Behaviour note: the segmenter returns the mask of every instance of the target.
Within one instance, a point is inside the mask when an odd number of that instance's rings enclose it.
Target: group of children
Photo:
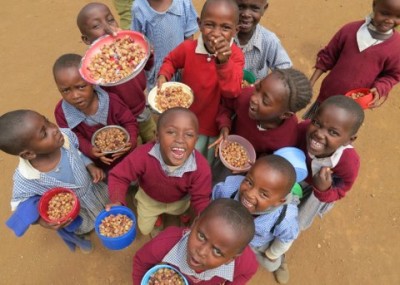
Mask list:
[[[145,34],[154,48],[154,53],[142,73],[125,83],[111,87],[94,86],[83,79],[79,72],[80,55],[66,54],[58,58],[53,67],[54,79],[62,98],[55,108],[55,116],[58,127],[36,112],[29,110],[12,111],[0,116],[0,149],[21,159],[14,176],[14,187],[11,204],[14,212],[7,224],[19,236],[35,223],[55,230],[71,249],[92,250],[92,245],[86,235],[93,230],[95,218],[100,211],[116,205],[126,205],[126,195],[131,184],[136,184],[138,188],[135,198],[139,229],[143,235],[151,234],[152,239],[135,253],[132,275],[134,284],[139,284],[146,271],[158,263],[167,263],[175,267],[193,284],[246,284],[255,273],[259,264],[273,273],[280,284],[288,283],[289,274],[285,255],[301,231],[308,228],[316,216],[325,213],[350,190],[357,177],[360,164],[358,155],[352,145],[364,120],[364,111],[354,100],[339,94],[358,87],[368,87],[375,96],[370,108],[378,107],[386,98],[392,86],[400,80],[399,34],[394,29],[400,22],[400,0],[373,0],[373,13],[365,21],[348,24],[338,32],[328,45],[319,52],[315,71],[310,80],[301,72],[291,67],[291,60],[276,36],[258,23],[268,7],[268,0],[206,0],[199,19],[190,1],[155,1],[135,0],[132,7],[132,28]],[[246,137],[255,148],[258,158],[247,173],[238,174],[229,173],[217,181],[212,176],[221,169],[214,155],[214,147],[231,133]],[[145,89],[160,85],[170,80],[179,80],[192,88],[196,100],[190,108],[172,108],[160,115],[156,126],[152,115],[146,107]],[[60,224],[45,223],[38,214],[37,203],[43,193],[54,187],[72,188],[82,203],[78,219]],[[113,35],[119,31],[118,24],[107,6],[100,3],[89,3],[78,13],[77,22],[84,43],[89,44],[105,34]],[[131,139],[123,149],[110,157],[91,145],[90,139],[97,129],[110,124],[123,126],[129,133]],[[273,153],[282,147],[297,147],[305,153],[308,176],[300,182],[290,161]],[[308,113],[309,119],[299,122],[295,114],[310,104],[314,82],[326,71],[331,71],[322,83],[320,94]],[[190,228],[170,227],[156,235],[155,227],[160,229],[163,214],[180,216],[183,224],[191,224]],[[241,88],[244,67],[253,72],[258,79],[254,86]],[[297,180],[301,186],[304,195],[299,202],[291,191]],[[196,218],[190,223],[190,209]],[[193,40],[198,26],[201,34]]]

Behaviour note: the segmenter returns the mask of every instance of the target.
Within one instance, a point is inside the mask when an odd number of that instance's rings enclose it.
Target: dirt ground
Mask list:
[[[348,197],[336,204],[335,208],[322,220],[317,220],[312,227],[298,238],[288,255],[291,278],[290,284],[400,284],[399,264],[400,256],[400,217],[398,181],[400,150],[400,133],[396,123],[400,118],[400,88],[396,87],[385,105],[377,110],[366,112],[366,120],[355,145],[362,159],[360,175]],[[0,12],[0,63],[0,80],[2,89],[0,99],[0,113],[22,108],[34,109],[46,115],[53,121],[53,109],[60,97],[53,82],[51,68],[56,58],[64,53],[71,52],[83,54],[86,47],[81,41],[75,20],[78,11],[87,1],[80,0],[70,1],[40,0],[35,1],[21,0],[17,1],[2,1]],[[17,158],[0,152],[1,193],[0,198],[0,284],[131,284],[132,258],[135,252],[148,238],[141,236],[129,247],[122,251],[110,251],[105,249],[93,233],[92,237],[96,248],[91,255],[70,252],[55,233],[36,226],[32,227],[22,238],[18,238],[4,225],[10,214],[9,204],[12,186],[12,174],[17,164]],[[356,0],[310,0],[306,1],[272,0],[262,22],[279,36],[291,57],[295,67],[311,75],[316,53],[344,23],[362,18],[370,12],[372,1]],[[275,284],[272,274],[260,269],[250,284]],[[203,1],[195,0],[196,9],[200,11]],[[111,6],[111,0],[105,2]]]

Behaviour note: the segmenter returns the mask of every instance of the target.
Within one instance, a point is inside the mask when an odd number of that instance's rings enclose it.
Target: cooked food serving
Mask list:
[[[236,142],[228,142],[225,146],[221,151],[224,160],[230,165],[236,168],[245,168],[248,164],[249,158],[247,153],[244,147],[238,143]]]
[[[72,210],[75,204],[75,200],[73,195],[70,193],[58,193],[51,198],[48,203],[48,207],[47,214],[49,219],[52,220],[59,220],[65,218]]]
[[[87,68],[90,72],[90,76],[95,80],[104,83],[114,83],[130,75],[141,61],[146,57],[146,51],[129,36],[126,36],[122,38],[117,38],[112,44],[106,44],[100,48],[100,53],[97,53],[91,60]]]
[[[121,129],[117,128],[106,128],[103,130],[99,131],[99,132],[96,136],[94,142],[95,146],[99,148],[102,152],[111,152],[116,151],[122,149],[127,141],[127,139],[126,135]]]
[[[183,90],[182,86],[169,86],[164,88],[159,88],[157,91],[157,95],[155,99],[155,104],[157,109],[163,112],[168,109],[175,107],[182,107],[186,108],[190,107],[191,101],[191,95]]]
[[[129,231],[133,225],[133,220],[128,217],[127,215],[119,214],[115,215],[111,214],[102,220],[101,224],[99,226],[99,231],[101,235],[108,237],[118,237],[123,235]]]
[[[185,285],[184,281],[180,275],[175,271],[169,268],[160,268],[151,276],[148,285]]]

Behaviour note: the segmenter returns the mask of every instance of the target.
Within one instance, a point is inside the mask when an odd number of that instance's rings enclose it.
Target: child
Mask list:
[[[138,119],[140,135],[142,142],[153,141],[155,134],[155,123],[148,108],[145,108],[146,102],[146,98],[144,91],[146,88],[146,79],[145,72],[141,71],[137,76],[125,83],[115,86],[104,86],[103,89],[111,93],[118,95],[121,99],[130,109],[134,117]],[[82,35],[81,37],[84,43],[88,45],[92,44],[98,38],[105,35],[112,35],[116,33],[118,29],[118,25],[111,12],[105,4],[99,3],[89,3],[82,8],[77,17],[77,24]],[[152,57],[148,62],[145,68],[146,69],[151,67],[153,63]]]
[[[12,210],[20,211],[8,221],[8,225],[13,228],[18,236],[23,234],[31,224],[38,223],[44,227],[58,230],[59,234],[73,251],[76,245],[85,250],[89,250],[93,247],[89,241],[85,242],[76,235],[86,234],[93,230],[95,218],[108,201],[107,188],[101,180],[105,177],[103,171],[95,166],[91,161],[78,151],[78,141],[75,135],[68,129],[61,129],[36,112],[28,110],[17,110],[5,114],[0,117],[0,130],[2,134],[0,138],[0,149],[9,154],[19,156],[20,161],[14,175],[14,185],[11,203]],[[48,224],[40,218],[34,203],[29,206],[24,202],[41,196],[48,190],[55,187],[63,187],[68,188],[75,192],[80,201],[81,209],[79,213],[80,224],[69,220],[64,224]],[[72,232],[67,226],[71,222],[76,224]],[[30,214],[21,217],[22,212]],[[24,207],[23,211],[19,207]]]
[[[215,284],[232,284],[239,285],[246,284],[257,271],[257,264],[254,254],[247,245],[254,236],[254,222],[246,208],[236,201],[229,199],[219,199],[212,202],[199,216],[193,224],[190,230],[176,227],[170,227],[138,250],[134,258],[133,267],[133,284],[140,284],[142,278],[148,269],[159,263],[166,263],[178,269],[188,280],[190,284],[208,285]]]
[[[255,149],[258,157],[262,154],[272,154],[274,151],[283,147],[294,146],[297,140],[296,130],[298,121],[295,113],[302,109],[310,102],[312,95],[312,90],[308,78],[301,72],[292,68],[286,69],[274,70],[268,75],[253,87],[243,89],[239,97],[235,99],[224,99],[224,106],[221,106],[217,120],[220,130],[221,136],[217,143],[228,136],[229,132],[239,135],[249,140]],[[234,112],[236,116],[232,123],[231,118]]]
[[[322,82],[320,92],[315,103],[303,117],[311,119],[319,104],[331,96],[345,93],[353,89],[360,88],[369,88],[375,97],[368,107],[373,108],[379,107],[387,98],[388,94],[394,85],[400,81],[400,57],[398,56],[400,48],[400,33],[393,29],[400,24],[400,1],[396,0],[373,0],[373,12],[371,16],[366,17],[366,21],[359,21],[350,23],[341,28],[331,40],[325,48],[320,51],[317,56],[316,68],[310,80],[312,87],[324,72],[330,71]]]
[[[181,215],[188,209],[191,202],[196,213],[201,212],[208,204],[211,192],[211,172],[206,160],[201,154],[194,149],[198,132],[198,124],[196,116],[186,108],[172,108],[160,115],[157,125],[157,142],[144,145],[139,147],[130,154],[109,173],[109,189],[111,202],[125,204],[125,197],[129,184],[133,181],[138,181],[139,190],[135,197],[137,199],[138,227],[144,235],[149,234],[153,229],[159,215],[165,213],[173,215]]]
[[[274,273],[276,280],[281,284],[286,284],[289,279],[289,273],[287,265],[284,259],[284,254],[290,247],[293,242],[298,236],[299,230],[297,218],[298,214],[297,204],[295,202],[290,191],[295,182],[295,171],[291,164],[285,159],[276,155],[268,155],[258,159],[245,176],[237,175],[227,177],[225,181],[216,185],[213,190],[213,199],[226,198],[230,198],[241,202],[254,217],[255,229],[255,234],[250,244],[255,253],[259,263],[269,271]]]
[[[238,17],[238,9],[236,3],[232,0],[209,0],[204,3],[199,22],[201,36],[195,41],[185,41],[168,54],[160,70],[157,85],[159,87],[173,76],[177,69],[183,68],[182,77],[182,82],[190,86],[193,90],[195,99],[190,109],[195,113],[199,120],[199,139],[195,147],[211,162],[214,158],[213,151],[208,151],[207,146],[215,141],[218,134],[218,129],[215,122],[221,97],[232,98],[236,97],[240,94],[244,63],[243,55],[239,48],[232,42],[237,29]]]
[[[57,87],[60,92],[63,99],[59,101],[55,109],[55,117],[58,125],[63,128],[69,128],[78,136],[80,149],[85,155],[94,160],[97,165],[106,171],[113,167],[120,159],[136,146],[136,138],[138,133],[138,129],[136,119],[125,104],[114,94],[106,92],[98,87],[94,88],[82,78],[79,72],[79,68],[81,56],[74,54],[65,54],[58,58],[53,67],[53,74]],[[109,156],[101,152],[99,148],[92,146],[91,141],[93,134],[99,129],[108,125],[119,125],[125,128],[129,132],[132,142],[127,142],[122,150]]]
[[[331,97],[324,101],[318,109],[312,120],[308,120],[299,124],[298,129],[298,145],[307,155],[308,176],[303,184],[304,198],[300,205],[299,212],[299,221],[300,229],[304,230],[308,228],[317,214],[321,216],[325,213],[332,207],[334,202],[344,197],[351,188],[357,177],[360,163],[358,154],[351,144],[357,137],[357,132],[364,120],[364,113],[361,107],[351,98],[340,95],[336,95]]]
[[[156,78],[164,58],[168,55],[169,52],[175,48],[186,39],[193,39],[193,34],[198,31],[197,14],[194,8],[191,0],[163,0],[159,1],[149,0],[138,0],[133,4],[132,11],[133,19],[131,28],[144,34],[152,44],[155,51],[155,63],[152,69],[146,73],[147,77],[147,89],[153,88],[156,82]]]
[[[257,79],[262,79],[267,75],[270,69],[279,69],[292,67],[291,61],[287,53],[281,44],[277,36],[273,33],[259,24],[260,19],[264,14],[269,5],[268,0],[236,0],[239,8],[239,30],[235,41],[242,50],[245,56],[245,68],[253,73]]]

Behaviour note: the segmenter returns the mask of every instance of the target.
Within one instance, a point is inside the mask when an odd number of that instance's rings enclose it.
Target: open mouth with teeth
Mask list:
[[[324,144],[312,138],[310,138],[309,141],[309,151],[314,152],[320,152],[324,150],[325,146]]]
[[[171,147],[171,152],[174,159],[180,160],[184,158],[186,153],[186,152],[185,148],[173,147],[172,149]]]
[[[245,198],[246,197],[241,196],[240,199],[240,201],[242,204],[244,206],[251,212],[255,210],[255,205]]]

